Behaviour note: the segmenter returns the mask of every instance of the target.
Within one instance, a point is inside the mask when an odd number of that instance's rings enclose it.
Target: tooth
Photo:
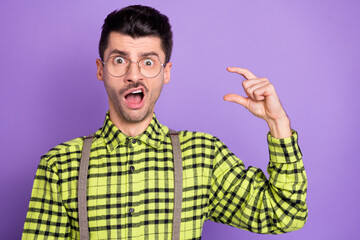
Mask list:
[[[132,92],[132,94],[141,93],[143,92],[140,90],[135,90],[137,91]]]

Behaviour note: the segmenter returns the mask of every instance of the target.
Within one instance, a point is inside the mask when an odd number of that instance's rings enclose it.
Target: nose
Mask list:
[[[138,65],[137,62],[130,62],[129,68],[128,71],[125,76],[124,80],[127,82],[135,82],[143,79],[143,75],[141,73]]]

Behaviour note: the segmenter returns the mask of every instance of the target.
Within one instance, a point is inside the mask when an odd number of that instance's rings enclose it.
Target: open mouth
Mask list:
[[[144,97],[144,93],[143,93],[142,89],[137,89],[139,90],[136,90],[132,92],[131,92],[125,96],[126,101],[131,105],[134,106],[139,105],[142,101]]]

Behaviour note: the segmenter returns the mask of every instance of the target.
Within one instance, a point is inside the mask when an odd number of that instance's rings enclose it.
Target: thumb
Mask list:
[[[237,103],[245,107],[246,107],[248,100],[249,99],[242,96],[235,94],[231,94],[233,93],[229,94],[228,94],[223,97],[224,100],[227,101]]]

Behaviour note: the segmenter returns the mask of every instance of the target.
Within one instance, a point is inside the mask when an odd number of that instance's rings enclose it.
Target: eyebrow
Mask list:
[[[144,57],[154,55],[158,57],[160,59],[159,55],[158,54],[158,53],[151,51],[153,52],[147,52],[140,54],[140,57]]]
[[[129,56],[129,53],[125,51],[117,50],[119,49],[115,49],[113,50],[109,53],[109,57],[115,54],[123,56]]]
[[[109,58],[110,57],[115,54],[118,55],[124,56],[125,57],[129,57],[129,52],[116,49],[112,50],[109,54]],[[152,56],[152,55],[157,56],[160,60],[159,54],[153,51],[151,51],[149,52],[140,53],[139,56],[139,57],[143,57]]]

